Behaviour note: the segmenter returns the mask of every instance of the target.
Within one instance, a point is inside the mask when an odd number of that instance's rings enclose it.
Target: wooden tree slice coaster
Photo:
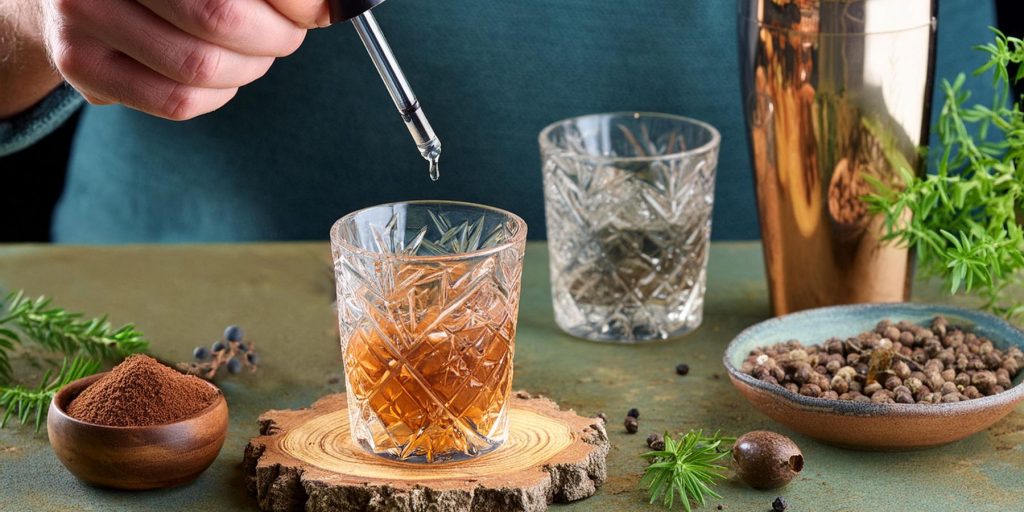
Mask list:
[[[257,498],[261,510],[420,511],[543,511],[549,503],[575,501],[593,495],[606,478],[606,456],[610,447],[602,419],[577,416],[573,411],[561,411],[553,401],[517,391],[510,402],[510,434],[504,446],[471,460],[430,464],[416,464],[393,461],[367,453],[350,439],[345,394],[324,396],[308,409],[267,411],[259,419],[261,436],[251,439],[245,450],[244,465],[248,491]]]

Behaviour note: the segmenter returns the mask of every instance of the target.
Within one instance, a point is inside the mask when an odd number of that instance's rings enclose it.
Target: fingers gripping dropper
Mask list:
[[[417,99],[392,52],[390,47],[370,9],[384,0],[331,0],[329,4],[331,13],[332,22],[351,20],[416,144],[421,156],[429,162],[430,178],[435,181],[439,178],[438,160],[441,153],[441,144],[421,108]]]

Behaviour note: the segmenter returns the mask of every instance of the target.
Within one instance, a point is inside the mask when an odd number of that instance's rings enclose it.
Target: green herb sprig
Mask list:
[[[717,432],[711,436],[703,436],[703,430],[691,430],[676,441],[666,433],[664,437],[665,446],[664,450],[647,452],[643,456],[651,461],[639,483],[650,492],[650,503],[653,504],[660,499],[665,507],[672,508],[677,495],[687,512],[691,511],[691,502],[702,506],[706,505],[708,497],[720,497],[712,488],[716,480],[724,478],[725,467],[715,463],[728,455],[736,438],[722,436]]]
[[[0,388],[0,409],[4,410],[0,423],[2,429],[13,415],[24,425],[32,417],[37,432],[41,427],[43,415],[56,393],[65,385],[73,381],[97,373],[101,366],[100,362],[78,356],[69,362],[65,359],[60,369],[54,376],[51,369],[45,373],[38,388],[29,389],[19,385],[8,388]]]
[[[1024,232],[1019,225],[1024,198],[1024,115],[1021,111],[1021,98],[1011,98],[1011,83],[1024,79],[1024,66],[1019,66],[1011,79],[1010,64],[1024,62],[1024,41],[994,30],[994,42],[974,47],[988,55],[988,61],[973,73],[979,75],[990,72],[995,93],[993,105],[967,104],[971,93],[963,88],[967,78],[961,72],[952,83],[944,80],[940,86],[945,98],[937,126],[940,147],[931,151],[937,162],[937,173],[922,177],[917,176],[906,166],[895,165],[903,187],[871,180],[877,192],[864,198],[870,211],[882,215],[887,231],[886,240],[895,240],[916,250],[920,269],[924,276],[941,276],[953,294],[962,291],[976,294],[985,299],[985,307],[1012,318],[1024,316],[1024,304],[1006,296],[1006,290],[1021,282],[1021,272],[1024,268]]]
[[[0,428],[12,417],[17,417],[22,424],[34,419],[36,431],[40,428],[43,416],[57,390],[68,382],[96,373],[104,361],[119,359],[129,354],[148,351],[149,344],[131,323],[115,329],[105,317],[86,319],[79,313],[74,313],[52,305],[51,300],[45,297],[29,298],[21,291],[8,295],[0,304],[0,408],[3,412]],[[39,348],[63,360],[57,373],[49,369],[37,387],[31,388],[12,382],[11,353],[18,345],[24,348]]]

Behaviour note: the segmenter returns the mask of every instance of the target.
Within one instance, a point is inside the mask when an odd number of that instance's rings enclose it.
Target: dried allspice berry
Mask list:
[[[638,421],[636,417],[631,416],[627,416],[624,421],[624,425],[627,433],[634,434],[638,431]]]
[[[665,443],[662,435],[656,433],[652,433],[647,437],[646,441],[649,448],[656,451],[660,451],[665,449]]]

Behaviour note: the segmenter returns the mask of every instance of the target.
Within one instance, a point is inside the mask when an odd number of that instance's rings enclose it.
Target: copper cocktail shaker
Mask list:
[[[894,187],[901,186],[895,170],[901,166],[920,173],[924,165],[917,148],[927,143],[934,56],[936,3],[932,0],[739,0],[738,17],[743,98],[754,170],[765,262],[773,311],[777,315],[808,308],[841,303],[900,301],[909,299],[913,262],[908,249],[881,240],[885,230],[881,220],[869,214],[861,197],[873,191],[869,176]]]

